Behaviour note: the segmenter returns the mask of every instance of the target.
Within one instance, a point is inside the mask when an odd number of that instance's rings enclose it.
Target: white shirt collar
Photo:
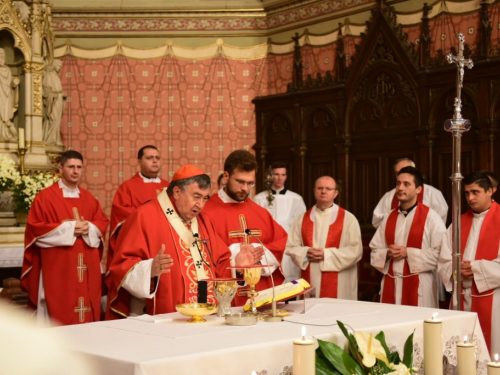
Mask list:
[[[142,174],[141,172],[138,172],[141,178],[143,179],[144,183],[160,183],[161,181],[161,179],[157,176],[154,178],[150,178],[143,175]]]
[[[242,202],[237,201],[227,195],[227,194],[224,190],[224,188],[221,188],[218,192],[219,199],[220,198],[223,202],[224,203],[244,203],[244,201]]]
[[[78,187],[78,185],[75,189],[71,189],[63,183],[62,179],[59,179],[58,184],[60,189],[61,188],[63,192],[63,197],[74,197],[78,198],[80,195],[80,191]]]

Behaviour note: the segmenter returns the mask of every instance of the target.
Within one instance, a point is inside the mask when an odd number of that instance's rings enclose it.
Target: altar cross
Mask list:
[[[245,216],[242,214],[239,215],[240,228],[229,232],[229,237],[232,238],[243,238],[245,244],[249,244],[250,242],[249,238],[247,238],[251,235],[256,236],[262,236],[262,232],[260,230],[254,229],[250,230],[250,234],[245,233],[248,228]]]
[[[75,307],[74,312],[79,314],[79,320],[82,324],[85,320],[85,313],[90,312],[91,310],[90,306],[84,306],[84,297],[79,297],[78,301],[78,305],[79,306]]]
[[[78,280],[79,282],[83,282],[83,272],[87,270],[88,270],[88,266],[82,262],[84,261],[83,257],[83,253],[79,253],[78,256],[78,266],[77,264]]]

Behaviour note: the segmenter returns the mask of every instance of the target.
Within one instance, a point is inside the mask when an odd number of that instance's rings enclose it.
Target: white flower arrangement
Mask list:
[[[20,177],[19,182],[14,186],[13,193],[13,197],[15,208],[15,212],[21,212],[28,213],[37,194],[42,190],[58,181],[59,178],[51,172],[47,171],[45,172],[31,173]]]
[[[20,174],[17,169],[16,163],[10,157],[0,154],[0,193],[2,193],[13,188],[16,184],[20,182]]]

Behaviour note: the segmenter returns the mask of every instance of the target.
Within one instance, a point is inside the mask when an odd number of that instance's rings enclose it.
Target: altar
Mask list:
[[[437,311],[443,322],[443,353],[450,365],[456,365],[456,343],[474,330],[474,336],[478,361],[478,374],[486,374],[486,364],[490,359],[480,326],[475,313],[391,305],[375,303],[330,299],[306,299],[306,313],[298,313],[304,302],[293,302],[283,307],[293,312],[283,322],[269,323],[261,321],[254,326],[229,326],[224,324],[224,319],[213,316],[204,317],[208,322],[195,324],[187,323],[187,317],[177,313],[131,318],[120,320],[51,328],[69,337],[72,342],[72,348],[94,362],[97,368],[97,373],[109,375],[212,374],[251,374],[253,370],[260,374],[273,375],[287,374],[293,363],[293,340],[300,337],[302,325],[306,325],[308,337],[332,341],[343,347],[346,340],[336,323],[337,319],[356,330],[377,333],[383,330],[389,347],[402,353],[405,340],[414,331],[414,367],[421,368],[423,357],[423,321]]]

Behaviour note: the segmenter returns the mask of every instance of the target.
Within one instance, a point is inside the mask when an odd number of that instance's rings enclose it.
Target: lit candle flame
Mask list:
[[[438,314],[436,311],[432,316],[433,321],[435,318],[437,318]]]
[[[467,343],[468,342],[468,338],[467,334],[464,338],[464,343]]]
[[[498,362],[499,358],[498,352],[496,355],[495,353],[494,359],[495,357],[495,362]]]
[[[257,372],[256,371],[252,371],[251,375],[257,375]]]
[[[302,339],[305,339],[306,333],[306,327],[304,326],[302,326]]]

